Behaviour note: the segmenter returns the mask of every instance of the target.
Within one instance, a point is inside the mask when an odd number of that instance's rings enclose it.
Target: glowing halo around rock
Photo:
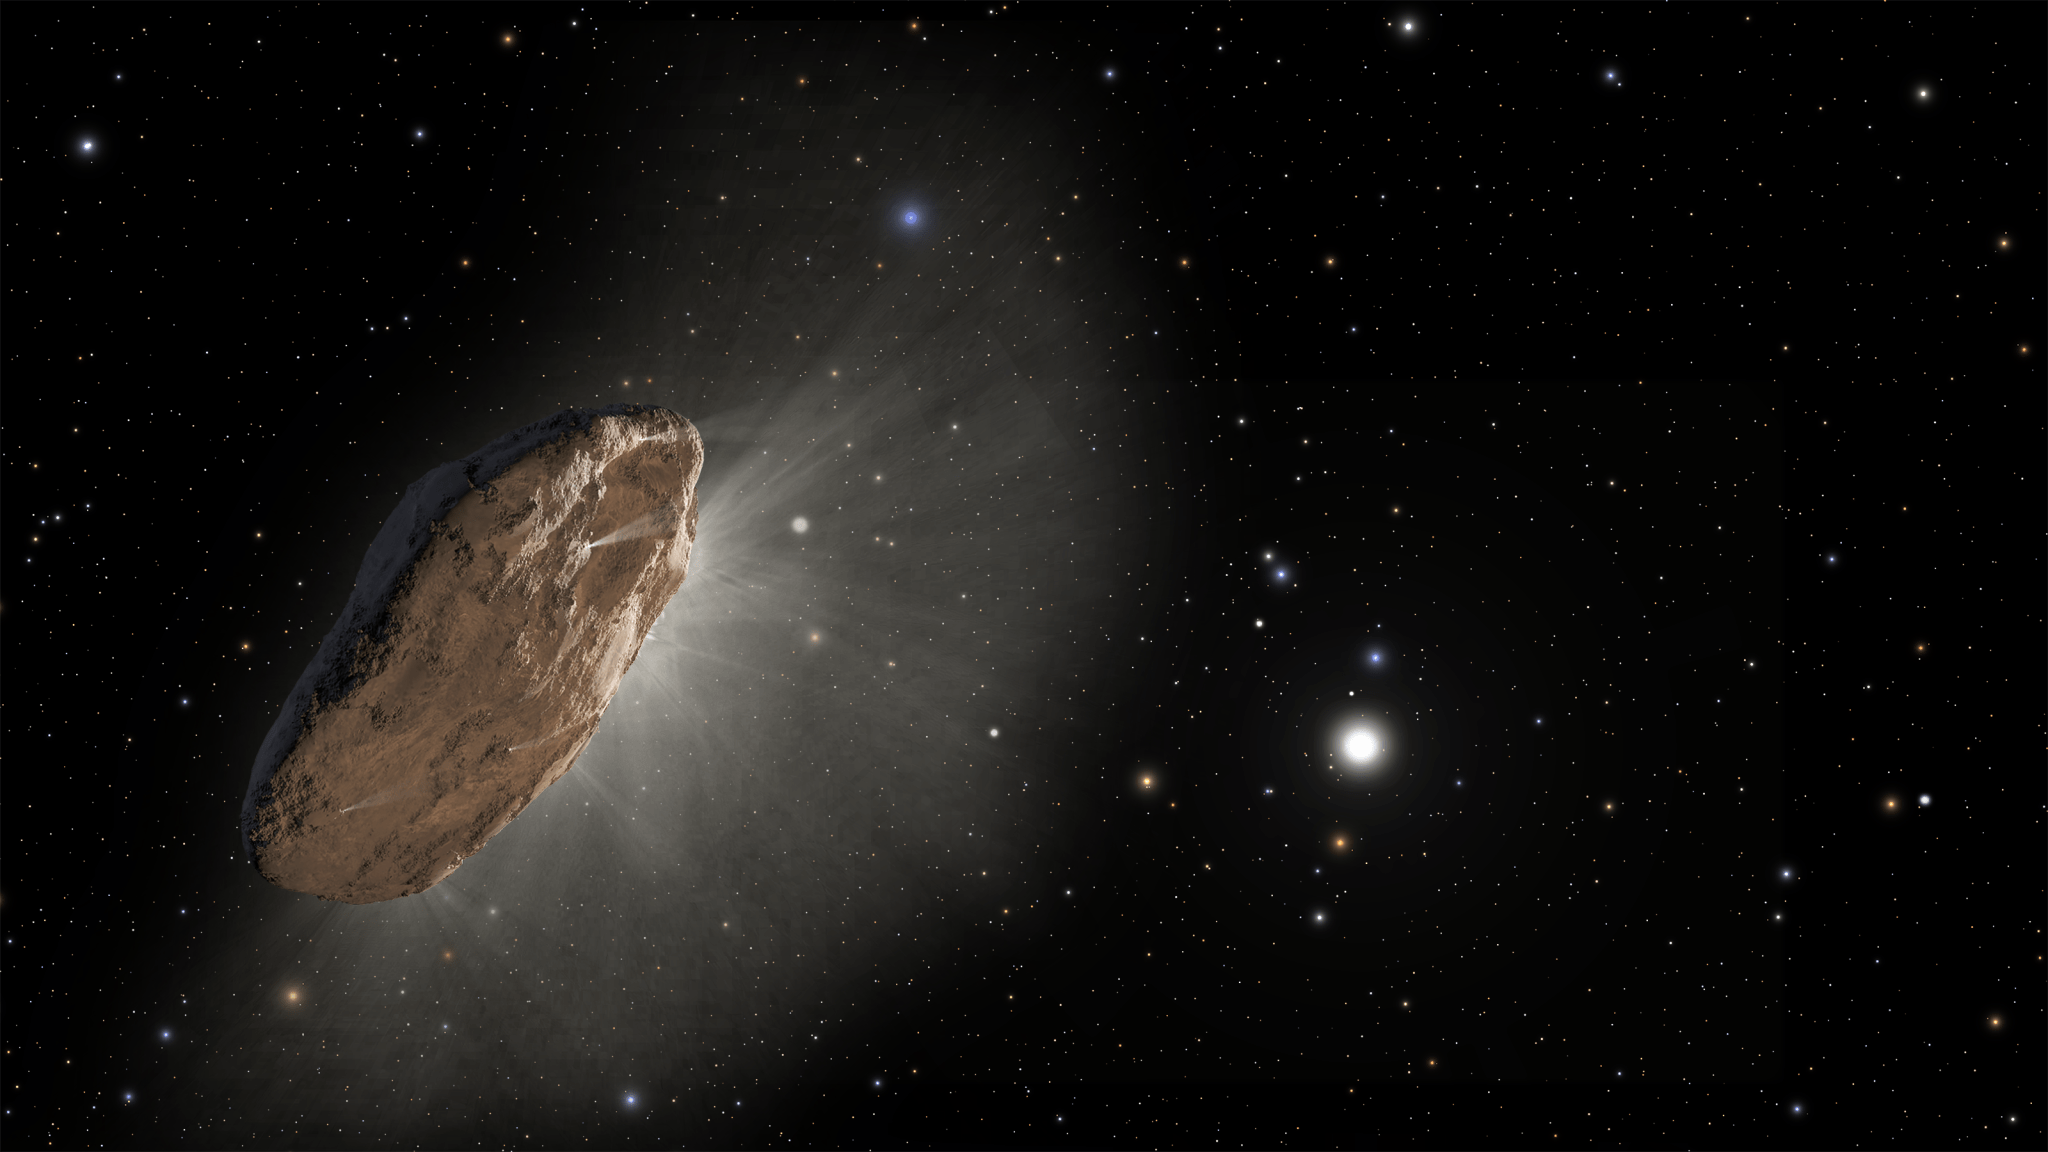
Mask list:
[[[1362,728],[1353,730],[1346,734],[1342,743],[1342,750],[1346,759],[1356,764],[1370,763],[1377,757],[1379,750],[1379,739],[1371,732]]]

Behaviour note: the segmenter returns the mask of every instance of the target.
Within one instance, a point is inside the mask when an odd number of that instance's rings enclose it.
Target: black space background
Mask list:
[[[1702,7],[956,9],[772,9],[13,6],[5,15],[4,330],[5,1140],[11,1146],[678,1146],[2042,1145],[2041,650],[2041,7]],[[398,486],[559,407],[653,399],[695,419],[757,396],[738,372],[663,376],[599,338],[686,350],[625,262],[657,253],[648,140],[710,139],[691,194],[762,195],[805,147],[911,171],[942,125],[1024,108],[1057,133],[1038,188],[1000,191],[1066,230],[1026,259],[1112,347],[1010,348],[1068,443],[1111,453],[1101,507],[1132,534],[1086,556],[1105,598],[1051,676],[1093,700],[1039,713],[1049,806],[1017,816],[1046,847],[1014,878],[1033,922],[973,915],[939,932],[945,965],[870,941],[873,974],[808,976],[837,1023],[802,1059],[722,1061],[665,1040],[619,1064],[527,1028],[531,1011],[470,1016],[471,1034],[527,1037],[516,1074],[358,1011],[348,1092],[290,1077],[245,1022],[277,1016],[265,941],[315,900],[269,889],[240,860],[234,822],[251,757],[306,649],[242,650],[281,618],[323,635]],[[1393,714],[1404,780],[1368,794],[1318,780],[1335,712],[1354,690]],[[878,178],[842,243],[880,250],[910,181]],[[805,141],[800,116],[890,101],[842,145]],[[624,1010],[601,997],[560,1008],[578,1039]],[[546,353],[479,353],[518,317]],[[773,256],[773,213],[732,233]],[[285,521],[321,527],[322,541],[254,538]],[[538,384],[540,359],[602,382]],[[917,401],[934,436],[952,411]]]

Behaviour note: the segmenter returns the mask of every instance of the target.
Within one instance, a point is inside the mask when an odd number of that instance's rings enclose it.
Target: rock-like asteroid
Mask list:
[[[260,874],[281,887],[360,905],[418,893],[443,880],[570,768],[585,747],[650,629],[684,581],[696,530],[702,440],[690,422],[663,408],[623,405],[566,412],[518,430],[413,482],[370,546],[344,612],[301,677],[259,751],[242,811],[244,845]]]

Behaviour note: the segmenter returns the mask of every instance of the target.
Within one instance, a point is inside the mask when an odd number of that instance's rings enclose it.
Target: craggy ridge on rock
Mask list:
[[[359,905],[419,893],[444,879],[571,767],[591,737],[650,629],[684,581],[696,532],[702,440],[690,422],[659,406],[617,405],[593,410],[574,409],[509,433],[467,458],[442,465],[411,485],[369,548],[348,604],[298,682],[258,753],[243,810],[243,843],[259,873],[282,887]]]

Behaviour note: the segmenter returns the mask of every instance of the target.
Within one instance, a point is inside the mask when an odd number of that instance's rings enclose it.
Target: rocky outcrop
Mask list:
[[[690,422],[662,407],[624,406],[570,411],[512,432],[465,459],[442,465],[411,485],[368,550],[348,605],[298,682],[258,753],[243,810],[244,845],[262,876],[283,887],[360,905],[422,892],[448,876],[576,762],[650,629],[684,581],[696,530],[702,440]]]

